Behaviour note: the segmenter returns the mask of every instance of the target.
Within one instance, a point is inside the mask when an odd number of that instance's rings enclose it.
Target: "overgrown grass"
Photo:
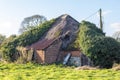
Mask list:
[[[111,69],[97,70],[75,70],[74,68],[70,67],[64,67],[60,65],[42,65],[27,63],[29,64],[16,64],[10,63],[12,64],[6,64],[0,63],[0,80],[119,80],[120,78],[120,71],[116,71]]]

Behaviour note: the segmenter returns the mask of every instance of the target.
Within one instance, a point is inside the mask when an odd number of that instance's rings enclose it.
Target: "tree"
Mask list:
[[[120,43],[118,42],[114,39],[109,37],[105,37],[103,32],[101,31],[103,30],[98,29],[95,24],[89,22],[83,21],[80,26],[80,31],[78,35],[78,41],[80,45],[81,50],[92,60],[95,66],[100,66],[102,68],[111,68],[114,62],[116,63],[120,63]]]
[[[46,21],[47,21],[46,17],[45,17],[41,15],[35,15],[28,17],[24,18],[24,19],[21,23],[21,28],[19,30],[20,33],[22,33],[31,29],[35,27],[36,26],[40,25],[40,24],[45,22]]]
[[[0,35],[0,45],[3,41],[4,39],[5,41],[6,36],[5,36],[1,34]]]

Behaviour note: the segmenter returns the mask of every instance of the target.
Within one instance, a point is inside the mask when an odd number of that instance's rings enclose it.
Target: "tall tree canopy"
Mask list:
[[[40,24],[45,22],[46,21],[47,21],[46,17],[45,17],[41,15],[35,15],[28,17],[24,18],[24,19],[21,23],[21,28],[19,30],[20,33],[22,33],[31,29],[35,27],[36,26],[40,25]]]

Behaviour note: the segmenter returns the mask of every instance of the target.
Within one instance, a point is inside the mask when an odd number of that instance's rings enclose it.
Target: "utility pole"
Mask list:
[[[100,20],[100,28],[103,32],[103,27],[102,16],[102,10],[100,8],[99,12]]]

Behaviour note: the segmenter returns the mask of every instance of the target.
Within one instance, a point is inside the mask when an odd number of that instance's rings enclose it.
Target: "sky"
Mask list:
[[[120,0],[0,0],[0,34],[6,35],[7,37],[13,34],[18,34],[18,31],[20,27],[20,25],[24,18],[27,17],[37,14],[45,16],[49,20],[53,18],[55,18],[63,14],[68,14],[74,18],[78,21],[81,22],[82,20],[86,20],[96,24],[99,28],[99,18],[98,13],[96,13],[101,7],[102,11],[104,29],[104,33],[105,32],[107,36],[112,36],[114,32],[119,31],[120,31]],[[94,14],[95,12],[96,14]],[[92,15],[93,14],[95,15]],[[90,16],[92,17],[89,17]]]

